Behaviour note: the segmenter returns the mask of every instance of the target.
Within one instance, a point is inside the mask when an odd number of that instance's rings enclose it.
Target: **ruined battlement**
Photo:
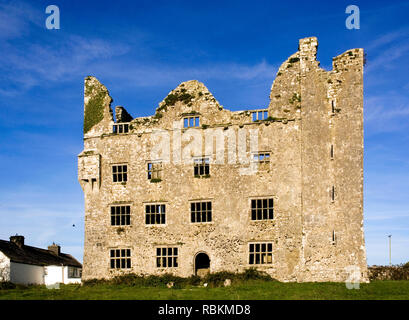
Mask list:
[[[111,106],[112,100],[106,87],[93,77],[84,78],[84,149],[78,157],[78,178],[85,195],[85,222],[84,279],[107,278],[126,272],[145,274],[171,273],[182,276],[227,270],[233,272],[255,267],[282,281],[343,281],[348,278],[350,269],[359,270],[362,282],[367,280],[366,258],[363,228],[363,81],[364,49],[351,49],[333,59],[333,70],[323,70],[317,60],[318,40],[314,37],[299,40],[298,51],[290,56],[279,68],[271,88],[269,105],[255,110],[231,111],[222,106],[202,82],[195,80],[185,81],[167,94],[151,116],[133,118],[123,106],[115,106],[115,117]]]

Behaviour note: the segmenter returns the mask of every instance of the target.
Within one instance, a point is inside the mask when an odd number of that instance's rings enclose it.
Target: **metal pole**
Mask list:
[[[389,237],[389,263],[390,267],[392,265],[391,260],[391,237],[392,235],[387,236]]]

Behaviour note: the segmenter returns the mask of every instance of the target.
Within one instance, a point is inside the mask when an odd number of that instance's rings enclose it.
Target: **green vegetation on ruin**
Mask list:
[[[108,93],[103,91],[99,91],[93,96],[89,100],[85,107],[84,121],[84,125],[83,130],[84,130],[84,134],[88,132],[92,127],[102,121],[104,114],[104,99]],[[95,91],[95,86],[85,86],[85,97],[90,95]]]

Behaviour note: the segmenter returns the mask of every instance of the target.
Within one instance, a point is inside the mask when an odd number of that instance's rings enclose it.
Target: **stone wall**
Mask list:
[[[256,266],[281,281],[343,281],[349,276],[345,269],[351,265],[360,268],[363,282],[367,280],[367,274],[363,230],[362,186],[363,182],[362,160],[363,146],[362,85],[363,49],[354,49],[334,59],[334,68],[329,73],[320,68],[316,58],[317,38],[300,39],[299,51],[290,57],[280,68],[271,90],[267,119],[253,123],[250,110],[234,112],[224,109],[203,84],[195,80],[182,83],[161,102],[153,116],[129,121],[129,132],[115,135],[111,129],[114,124],[108,91],[97,79],[87,76],[84,103],[85,114],[92,97],[97,96],[101,98],[100,110],[105,115],[84,136],[84,151],[79,155],[79,180],[85,194],[85,238],[83,279],[110,277],[119,273],[157,274],[170,272],[183,277],[194,274],[195,255],[204,251],[210,258],[210,271],[239,271],[254,266],[249,264],[249,242],[273,242],[273,263]],[[274,198],[274,220],[251,221],[250,208],[251,198]],[[212,201],[212,223],[190,223],[190,202],[196,200]],[[178,247],[178,268],[156,268],[155,249],[161,246]],[[109,251],[115,248],[131,248],[132,269],[126,271],[111,269]],[[166,225],[145,225],[144,205],[150,203],[166,204]],[[131,225],[116,227],[110,225],[110,205],[125,204],[131,206]],[[256,173],[248,174],[249,163],[230,162],[244,155],[250,160],[253,151],[270,152],[270,162],[259,167]],[[210,177],[194,178],[192,159],[196,156],[210,157]],[[163,163],[162,180],[154,184],[147,178],[147,162],[161,159]],[[128,164],[128,181],[124,183],[113,183],[111,168],[112,164]],[[183,128],[183,119],[189,116],[200,117],[200,127],[193,129]],[[131,119],[125,109],[121,106],[117,122]],[[158,155],[152,158],[160,142],[165,142]],[[335,151],[331,157],[331,145]]]

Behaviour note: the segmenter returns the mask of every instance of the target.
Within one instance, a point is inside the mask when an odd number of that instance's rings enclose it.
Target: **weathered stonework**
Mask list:
[[[316,60],[317,38],[300,39],[299,50],[280,67],[271,90],[267,119],[254,122],[251,116],[253,110],[232,112],[223,108],[203,84],[195,80],[182,83],[161,102],[153,116],[132,119],[123,107],[117,107],[115,123],[110,105],[112,100],[105,87],[92,77],[87,77],[85,81],[84,113],[86,117],[89,103],[96,95],[101,100],[100,105],[92,108],[104,117],[87,115],[96,121],[84,136],[84,150],[79,156],[79,180],[85,194],[85,242],[83,266],[83,279],[111,277],[119,273],[128,272],[147,274],[173,273],[180,276],[189,276],[195,273],[195,256],[202,251],[210,257],[210,272],[223,271],[239,271],[256,265],[249,265],[249,243],[263,241],[273,243],[273,263],[256,266],[280,281],[346,281],[349,276],[347,267],[358,266],[362,281],[367,281],[367,271],[363,227],[363,71],[364,53],[362,49],[352,49],[333,59],[333,70],[328,72],[320,68]],[[230,137],[246,134],[246,156],[251,158],[250,130],[258,130],[258,150],[270,152],[270,162],[254,174],[240,174],[240,170],[249,164],[228,164],[229,151],[223,147],[224,162],[210,161],[210,176],[205,179],[193,177],[193,164],[179,161],[182,155],[173,151],[189,147],[190,140],[184,136],[183,119],[189,116],[200,116],[200,126],[196,130],[204,142],[206,132],[219,132],[224,138],[220,145],[226,146]],[[159,128],[170,135],[170,161],[164,161],[161,181],[154,183],[147,179],[147,162],[151,160],[151,154],[157,142],[152,136]],[[274,199],[274,220],[251,221],[250,206],[251,198],[268,197]],[[212,201],[212,221],[207,223],[190,223],[190,200]],[[178,268],[157,268],[155,251],[158,246],[178,247]],[[144,206],[148,203],[166,204],[166,225],[146,225]],[[130,248],[132,268],[120,270],[110,269],[110,249]],[[110,205],[126,204],[131,206],[131,224],[123,226],[111,226]],[[128,178],[126,183],[114,183],[112,177],[112,164],[128,164]],[[201,146],[201,155],[214,159],[220,150],[216,145],[209,148]],[[113,133],[113,126],[129,121],[129,133]],[[183,137],[177,134],[179,128]]]

